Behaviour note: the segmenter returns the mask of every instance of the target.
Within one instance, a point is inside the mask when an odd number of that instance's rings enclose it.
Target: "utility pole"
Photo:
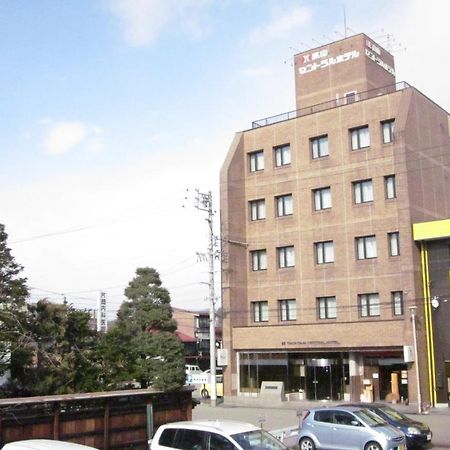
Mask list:
[[[416,314],[417,306],[410,306],[411,319],[413,328],[414,351],[415,365],[416,370],[417,390],[418,412],[420,415],[422,412],[422,401],[420,383],[420,376],[418,356],[418,348],[416,324]]]
[[[196,208],[207,213],[208,215],[207,220],[209,228],[208,260],[209,262],[209,292],[210,312],[209,316],[210,330],[210,384],[211,388],[210,397],[211,406],[215,407],[217,403],[216,370],[216,365],[215,324],[216,320],[215,316],[215,302],[214,279],[214,245],[213,222],[212,194],[210,190],[208,193],[202,193],[198,190],[196,190],[197,195],[196,198],[197,203]]]

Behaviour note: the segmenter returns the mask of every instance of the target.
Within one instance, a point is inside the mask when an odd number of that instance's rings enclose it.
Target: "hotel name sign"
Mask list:
[[[294,347],[303,346],[328,346],[332,345],[335,346],[340,345],[340,342],[336,340],[329,340],[325,341],[321,340],[313,340],[309,341],[305,340],[301,340],[297,341],[283,341],[281,342],[281,346],[287,347],[288,345],[289,347],[296,346]]]
[[[302,59],[301,66],[298,70],[300,75],[302,75],[329,67],[359,58],[360,54],[359,50],[354,50],[343,53],[336,56],[329,56],[329,49],[323,49],[315,52],[302,55],[303,61]],[[393,68],[383,61],[381,57],[381,49],[368,40],[366,40],[365,55],[389,73],[395,76],[395,72]]]

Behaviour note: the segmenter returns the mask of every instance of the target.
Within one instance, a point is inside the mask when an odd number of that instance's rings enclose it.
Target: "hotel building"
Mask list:
[[[221,233],[226,257],[222,265],[223,347],[229,350],[224,382],[226,396],[258,396],[262,381],[283,381],[285,391],[310,400],[395,400],[434,404],[447,402],[450,380],[450,336],[447,330],[450,316],[449,274],[450,262],[450,154],[448,113],[414,87],[395,79],[394,57],[369,37],[359,34],[294,56],[296,110],[253,122],[251,129],[236,134],[221,170]]]

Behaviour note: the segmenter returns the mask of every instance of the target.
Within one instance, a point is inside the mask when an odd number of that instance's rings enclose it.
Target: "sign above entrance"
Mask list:
[[[302,346],[327,346],[334,345],[332,346],[340,345],[340,342],[335,340],[324,341],[318,340],[313,340],[311,341],[283,341],[282,340],[281,345],[285,347],[288,346],[297,346],[295,347]]]

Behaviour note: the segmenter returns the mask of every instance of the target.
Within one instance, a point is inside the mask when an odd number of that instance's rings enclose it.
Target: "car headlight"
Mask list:
[[[419,429],[415,427],[408,427],[407,429],[407,433],[409,434],[416,435],[421,434],[421,433]]]

